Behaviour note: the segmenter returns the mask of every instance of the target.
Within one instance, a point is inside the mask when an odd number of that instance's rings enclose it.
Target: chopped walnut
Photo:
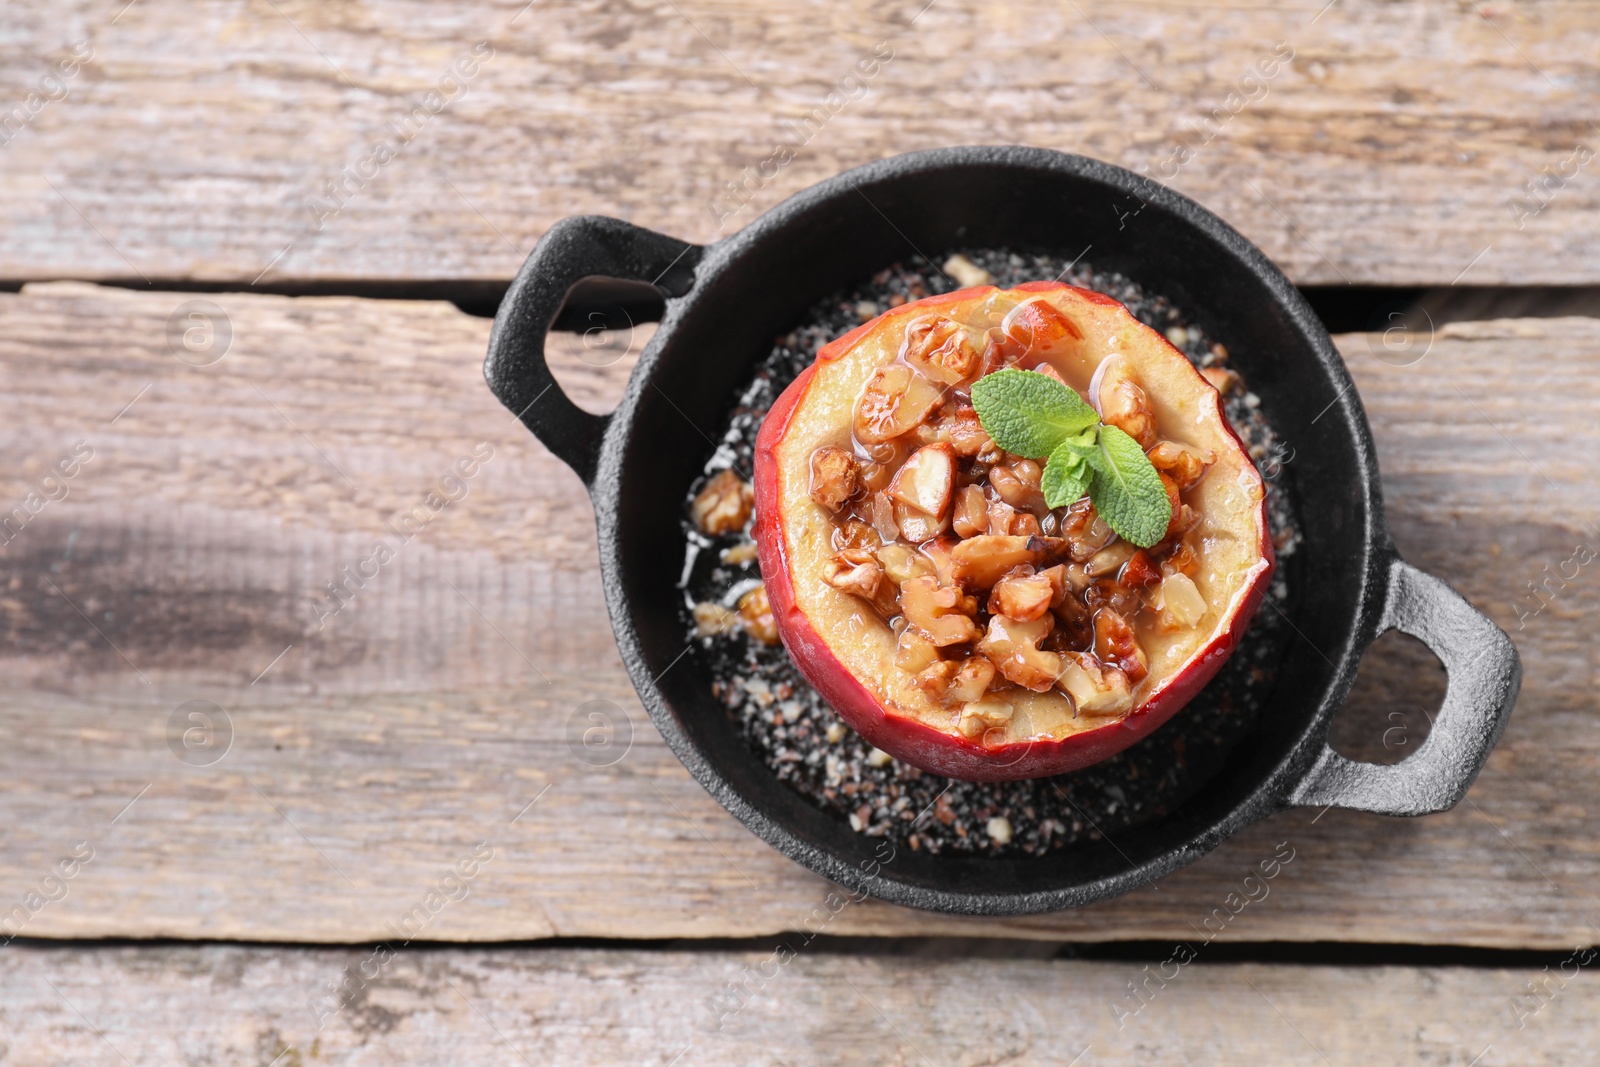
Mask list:
[[[984,345],[980,359],[980,378],[1015,364],[1026,352],[1026,347],[1009,337],[998,327],[993,327],[986,332]]]
[[[849,548],[876,548],[883,543],[870,524],[857,519],[850,519],[836,525],[831,539],[832,545],[837,551]]]
[[[1016,509],[997,497],[989,501],[987,506],[988,532],[995,535],[1012,535],[1021,533],[1013,528],[1017,517]]]
[[[895,363],[877,368],[864,388],[855,411],[854,431],[857,438],[865,444],[880,444],[905,434],[924,421],[940,403],[941,396],[936,386],[925,377],[904,364]]]
[[[1180,491],[1190,489],[1201,480],[1210,464],[1216,460],[1211,452],[1163,439],[1146,453],[1152,464],[1158,472],[1167,474],[1176,484]]]
[[[738,608],[744,627],[751,637],[767,645],[776,645],[781,642],[766,590],[763,584],[755,587],[743,595],[738,602]]]
[[[1126,674],[1118,669],[1105,667],[1092,655],[1085,653],[1074,653],[1063,656],[1063,666],[1057,686],[1070,697],[1078,714],[1094,717],[1106,717],[1124,715],[1133,708],[1132,686]]]
[[[981,700],[995,677],[994,667],[988,660],[981,657],[973,657],[959,663],[949,660],[930,661],[916,673],[914,683],[933,701],[948,706],[962,705]]]
[[[835,589],[872,601],[877,594],[884,576],[882,568],[871,555],[862,550],[849,550],[835,556],[827,565],[823,574],[824,580]]]
[[[978,354],[968,338],[966,329],[950,319],[937,315],[929,315],[913,321],[907,328],[901,354],[905,361],[934,381],[953,386],[971,375],[977,364]]]
[[[759,549],[755,542],[747,541],[727,548],[721,554],[722,561],[727,564],[739,566],[755,561],[759,555]]]
[[[1052,604],[1052,612],[1056,620],[1056,625],[1050,635],[1050,646],[1057,651],[1080,651],[1092,648],[1094,638],[1092,616],[1090,611],[1077,596],[1064,591]],[[1058,567],[1040,573],[1048,575],[1063,568]]]
[[[875,555],[888,578],[897,585],[918,577],[928,576],[934,574],[934,566],[927,558],[915,549],[899,543],[885,544],[876,550]]]
[[[1118,575],[1118,583],[1130,589],[1140,589],[1156,583],[1161,580],[1161,572],[1152,561],[1149,552],[1139,548],[1123,566]]]
[[[1046,614],[1059,593],[1050,576],[1043,573],[1023,573],[1031,568],[1024,567],[1003,577],[994,587],[989,597],[988,608],[991,613],[1022,621],[1032,621]]]
[[[981,488],[973,485],[961,488],[955,495],[955,505],[952,523],[953,530],[959,537],[966,538],[987,532],[989,527],[987,503]]]
[[[1238,375],[1232,370],[1222,367],[1207,367],[1199,370],[1203,377],[1222,395],[1226,396],[1238,389],[1241,381]]]
[[[1191,578],[1181,572],[1174,572],[1161,580],[1151,605],[1157,612],[1157,623],[1163,631],[1172,632],[1195,627],[1203,620],[1207,610],[1206,601]]]
[[[1058,513],[1060,536],[1066,540],[1073,560],[1080,563],[1086,562],[1117,538],[1116,534],[1100,516],[1088,498],[1084,497]]]
[[[957,664],[952,661],[935,661],[916,673],[913,684],[932,700],[943,703],[951,681],[957,670]]]
[[[992,731],[1001,731],[1003,740],[1003,732],[1013,716],[1014,710],[1010,703],[997,697],[987,697],[967,704],[962,708],[958,718],[957,728],[965,737],[972,738],[989,735]]]
[[[957,282],[959,286],[966,288],[993,284],[993,277],[985,270],[963,255],[958,253],[950,255],[942,266],[942,270]]]
[[[938,536],[945,528],[948,518],[940,518],[896,502],[894,506],[895,522],[901,536],[907,541],[919,544]]]
[[[987,659],[980,657],[973,657],[962,663],[949,684],[945,694],[945,700],[950,703],[969,703],[981,699],[992,683],[996,673],[994,667]]]
[[[696,635],[701,637],[720,636],[732,633],[739,628],[740,618],[739,613],[716,603],[702,602],[694,605],[692,612],[696,628]]]
[[[1075,323],[1056,307],[1042,298],[1027,300],[1010,311],[1001,326],[1013,343],[1027,354],[1055,348],[1064,338],[1081,339],[1083,335]]]
[[[1042,650],[1038,646],[1053,626],[1053,617],[1047,613],[1031,621],[1022,621],[999,615],[991,616],[988,631],[977,648],[1007,680],[1034,691],[1043,692],[1051,689],[1061,668],[1060,658],[1057,654]]]
[[[954,458],[949,445],[936,444],[917,449],[901,468],[887,490],[888,496],[895,506],[895,519],[901,534],[908,542],[919,543],[929,540],[943,531],[949,520],[948,510],[953,487],[955,471]]]
[[[1121,429],[1147,449],[1156,443],[1156,419],[1147,395],[1135,378],[1127,360],[1120,356],[1110,356],[1102,363],[1095,375],[1095,388],[1091,397],[1104,422]]]
[[[1003,501],[1019,511],[1030,511],[1043,508],[1043,496],[1040,488],[1042,471],[1038,463],[1032,460],[1021,459],[1008,466],[996,466],[989,471],[989,482]]]
[[[753,488],[730,469],[725,469],[711,477],[696,497],[691,508],[693,522],[704,533],[714,537],[741,531],[750,517],[754,498]]]
[[[901,604],[905,619],[933,644],[942,647],[975,640],[979,635],[973,617],[977,607],[974,599],[949,586],[941,586],[933,577],[922,577],[906,582],[901,587]]]
[[[860,483],[859,465],[855,457],[843,449],[824,445],[813,452],[810,464],[810,495],[818,503],[830,511],[838,511],[856,492]]]
[[[1182,535],[1189,528],[1183,525],[1188,519],[1188,513],[1193,511],[1182,503],[1177,483],[1165,473],[1157,472],[1166,491],[1172,512],[1168,527],[1163,539]]]
[[[1094,617],[1095,655],[1101,662],[1118,668],[1127,675],[1131,683],[1136,684],[1144,678],[1148,671],[1146,656],[1139,644],[1132,626],[1122,613],[1108,607],[1097,610]]]
[[[947,439],[958,457],[970,458],[996,446],[983,428],[974,408],[969,405],[963,404],[950,409],[940,420],[940,424],[946,431]]]
[[[901,533],[896,518],[894,505],[885,492],[874,492],[870,498],[869,513],[872,527],[883,543],[895,542]]]

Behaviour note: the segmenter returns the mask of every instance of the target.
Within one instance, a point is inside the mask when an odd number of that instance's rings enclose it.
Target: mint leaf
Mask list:
[[[1072,449],[1070,440],[1059,446],[1051,455],[1042,473],[1041,486],[1046,505],[1051,508],[1067,506],[1082,497],[1088,487],[1093,471],[1089,463]]]
[[[1073,390],[1043,373],[1007,368],[983,377],[972,385],[971,398],[983,428],[1000,448],[1026,458],[1043,459],[1051,455],[1064,440],[1099,423],[1098,414]]]
[[[1104,425],[1100,428],[1097,453],[1088,461],[1094,470],[1089,485],[1090,497],[1100,515],[1119,536],[1139,547],[1148,548],[1161,539],[1171,520],[1172,508],[1160,477],[1136,440],[1114,426]]]

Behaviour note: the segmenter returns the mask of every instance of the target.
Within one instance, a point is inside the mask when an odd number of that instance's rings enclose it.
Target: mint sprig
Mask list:
[[[979,379],[971,388],[971,398],[985,431],[1002,449],[1028,458],[1045,459],[1065,440],[1098,424],[1100,416],[1075,391],[1049,376],[1035,372],[1005,369]]]
[[[1044,373],[1007,368],[981,378],[971,388],[972,401],[984,429],[1000,448],[1027,458],[1045,461],[1041,484],[1047,506],[1054,508],[1070,504],[1087,492],[1100,515],[1120,537],[1140,547],[1150,547],[1163,537],[1171,519],[1171,507],[1163,482],[1137,441],[1115,426],[1104,424],[1097,413],[1073,390]]]

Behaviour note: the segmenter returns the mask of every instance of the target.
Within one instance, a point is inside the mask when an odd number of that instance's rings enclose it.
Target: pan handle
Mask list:
[[[547,335],[573,285],[584,278],[597,277],[647,282],[673,298],[689,291],[704,248],[605,216],[577,216],[560,220],[541,238],[501,301],[492,331],[484,371],[490,389],[551,452],[568,464],[588,487],[593,485],[602,441],[610,416],[595,415],[578,408],[556,383],[544,355]]]
[[[1448,810],[1463,798],[1505,728],[1520,687],[1522,665],[1509,636],[1442,581],[1396,558],[1391,561],[1386,605],[1376,635],[1394,628],[1421,639],[1442,660],[1448,675],[1446,695],[1428,737],[1416,752],[1398,764],[1380,765],[1351,761],[1324,744],[1323,752],[1289,797],[1290,805],[1345,808],[1396,816],[1415,816]]]

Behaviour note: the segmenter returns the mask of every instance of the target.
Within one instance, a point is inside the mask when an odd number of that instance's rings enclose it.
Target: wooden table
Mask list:
[[[1600,988],[1590,976],[1600,858],[1597,618],[1595,464],[1600,324],[1583,289],[1531,294],[1504,286],[1600,286],[1592,101],[1600,78],[1600,19],[1593,4],[1457,5],[1339,0],[1279,8],[1181,3],[1024,5],[679,3],[562,8],[535,2],[70,1],[0,13],[0,159],[0,431],[5,700],[0,726],[0,925],[0,1063],[1291,1063],[1572,1064],[1589,1058]],[[1087,153],[1154,174],[1186,145],[1173,185],[1224,215],[1304,285],[1435,289],[1425,357],[1402,367],[1379,333],[1338,336],[1374,426],[1395,540],[1408,559],[1448,579],[1515,637],[1527,674],[1506,738],[1461,807],[1420,821],[1297,811],[1268,820],[1156,886],[1077,912],[1010,920],[956,919],[862,902],[834,914],[823,939],[780,968],[771,953],[825,901],[831,887],[761,844],[700,790],[649,726],[620,664],[600,597],[589,504],[577,480],[491,399],[479,376],[489,322],[452,306],[487,307],[553,219],[600,211],[694,240],[711,240],[818,178],[900,150],[974,141],[1026,143]],[[1387,758],[1443,694],[1437,663],[1393,637],[1370,654],[1336,734],[1347,751]],[[320,618],[325,589],[474,447],[493,451],[467,489],[337,614]],[[1162,961],[1280,841],[1295,851],[1275,889],[1176,973]],[[632,748],[606,768],[576,760],[566,730],[578,704],[602,697],[625,710]],[[567,355],[561,379],[597,411],[618,395],[629,361],[596,370]],[[809,141],[769,180],[755,176],[779,137],[819,106]],[[411,945],[390,959],[371,948],[415,915]],[[214,763],[172,740],[211,723]],[[1473,311],[1512,303],[1530,314],[1484,320]]]

